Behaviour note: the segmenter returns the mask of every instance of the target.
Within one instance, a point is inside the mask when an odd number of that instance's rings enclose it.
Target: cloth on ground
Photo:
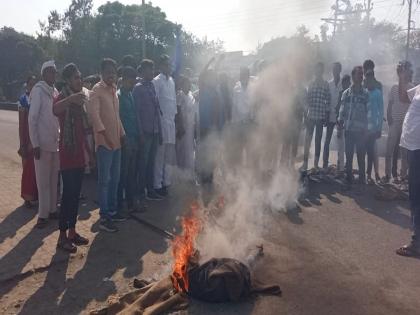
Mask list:
[[[234,259],[224,258],[213,258],[205,263],[191,267],[188,272],[189,278],[189,295],[194,298],[209,302],[223,302],[236,301],[248,297],[253,294],[262,294],[281,295],[280,287],[276,285],[265,285],[251,279],[250,269],[242,263]]]

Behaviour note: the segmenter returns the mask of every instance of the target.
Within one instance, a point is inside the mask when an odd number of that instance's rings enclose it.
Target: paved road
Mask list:
[[[302,315],[322,314],[369,315],[420,314],[420,260],[403,258],[394,254],[395,249],[409,238],[410,219],[407,201],[378,201],[373,198],[377,188],[369,188],[362,194],[343,194],[338,184],[326,182],[318,184],[311,184],[308,196],[300,201],[300,210],[289,213],[279,212],[266,212],[266,223],[263,241],[266,254],[255,272],[260,278],[280,285],[283,291],[283,297],[261,297],[239,304],[209,304],[193,302],[189,309],[188,314],[287,314]],[[167,241],[130,221],[121,227],[121,232],[112,238],[98,234],[95,225],[98,211],[81,209],[83,225],[93,224],[88,230],[92,245],[64,265],[15,281],[7,282],[0,291],[0,304],[5,314],[73,314],[84,313],[87,309],[105,304],[107,297],[117,292],[121,293],[129,288],[128,284],[133,277],[147,277],[168,270],[170,251]],[[19,265],[19,257],[35,254],[50,262],[57,259],[54,248],[56,234],[39,235],[30,229],[25,230],[26,236],[12,236],[4,224],[15,208],[1,202],[0,236],[2,241],[0,267],[6,263]],[[16,156],[17,140],[16,112],[0,112],[1,169],[3,173],[0,187],[18,187],[19,161]],[[172,199],[152,208],[144,217],[170,230],[179,225],[176,216],[186,207],[182,200],[186,192],[180,191],[173,194]],[[14,217],[14,221],[25,220],[31,224],[26,214]],[[18,271],[22,270],[31,257],[26,257]],[[16,191],[13,196],[15,205],[20,202]],[[104,277],[109,277],[111,282],[103,282]],[[20,248],[17,255],[14,248]]]
[[[20,159],[16,153],[19,147],[19,135],[17,127],[18,123],[18,112],[14,111],[8,111],[0,110],[0,142],[1,146],[0,155],[0,159],[3,160],[5,159],[13,162],[20,163]]]

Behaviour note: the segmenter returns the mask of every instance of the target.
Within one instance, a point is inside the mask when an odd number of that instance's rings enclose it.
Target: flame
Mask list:
[[[171,278],[175,289],[179,292],[188,292],[189,287],[188,270],[188,266],[189,260],[193,255],[195,251],[194,244],[196,238],[200,230],[201,225],[197,215],[199,208],[199,204],[195,202],[190,206],[191,210],[191,215],[182,218],[182,234],[175,237],[172,243],[172,253],[175,261],[173,266],[173,270]]]

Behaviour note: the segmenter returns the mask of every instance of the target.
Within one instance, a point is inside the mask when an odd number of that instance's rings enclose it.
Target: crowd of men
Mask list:
[[[171,183],[171,172],[173,164],[184,170],[191,180],[196,180],[196,162],[205,161],[204,157],[215,153],[205,147],[205,140],[212,132],[223,130],[228,123],[234,134],[235,159],[240,160],[251,124],[255,123],[255,110],[252,106],[250,87],[258,78],[252,77],[248,68],[241,68],[238,82],[232,86],[227,75],[217,71],[218,63],[211,70],[212,59],[199,76],[197,89],[193,88],[190,70],[181,75],[173,75],[170,57],[161,55],[156,76],[154,61],[144,59],[138,68],[125,64],[119,67],[113,59],[103,59],[100,65],[100,78],[83,79],[75,63],[66,65],[60,74],[64,83],[57,92],[56,78],[57,70],[53,61],[44,62],[41,71],[42,79],[37,83],[34,76],[27,80],[27,90],[20,100],[20,153],[23,162],[22,197],[28,207],[37,200],[39,204],[36,228],[44,228],[50,219],[58,219],[60,233],[57,248],[74,253],[79,245],[88,244],[88,240],[75,231],[83,177],[87,166],[95,163],[97,171],[97,189],[100,212],[100,229],[109,232],[118,232],[115,223],[127,220],[121,210],[126,205],[128,211],[141,211],[145,206],[145,200],[158,201],[168,196]],[[332,80],[324,80],[324,63],[316,63],[314,71],[314,79],[306,87],[296,85],[290,129],[278,138],[282,143],[281,162],[289,167],[295,166],[300,134],[306,128],[302,171],[307,171],[312,140],[315,131],[314,168],[316,172],[327,172],[329,168],[330,144],[336,130],[338,156],[336,176],[345,180],[347,189],[351,189],[354,180],[353,169],[353,158],[356,151],[359,185],[373,184],[372,169],[377,183],[408,181],[414,228],[413,241],[397,250],[398,255],[420,255],[420,89],[411,83],[413,74],[412,67],[408,61],[402,61],[397,66],[398,83],[391,88],[385,120],[382,84],[376,80],[373,61],[367,59],[363,65],[354,67],[350,75],[341,76],[342,66],[338,61],[332,65]],[[380,178],[376,142],[381,137],[384,119],[389,125],[384,178]],[[213,173],[210,165],[197,174],[201,182],[211,182]],[[58,213],[57,208],[59,173],[62,181],[61,207]],[[319,167],[324,129],[326,133],[324,140],[322,168]],[[198,137],[203,148],[197,150],[195,142]],[[400,174],[397,170],[399,155],[402,159]]]

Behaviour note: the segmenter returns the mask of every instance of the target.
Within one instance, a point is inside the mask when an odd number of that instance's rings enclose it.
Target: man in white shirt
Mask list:
[[[247,123],[251,121],[251,113],[249,85],[250,85],[250,72],[249,68],[245,67],[241,67],[240,72],[240,79],[236,84],[234,88],[233,100],[232,117],[232,123]]]
[[[333,132],[337,122],[337,114],[336,110],[339,99],[340,91],[342,90],[341,79],[342,64],[338,62],[334,62],[332,71],[333,77],[328,83],[330,92],[331,101],[330,102],[329,116],[327,118],[326,126],[327,130],[326,137],[324,144],[323,157],[323,167],[325,171],[328,167],[329,161],[330,143],[332,138]],[[339,154],[339,157],[343,159],[337,164],[344,165],[344,154]],[[338,140],[340,141],[344,141],[344,137]],[[340,148],[345,146],[343,144]]]
[[[48,218],[57,219],[57,190],[59,166],[59,156],[58,152],[59,144],[59,123],[56,117],[53,113],[53,101],[57,97],[58,93],[54,86],[56,78],[56,67],[54,61],[47,61],[42,66],[41,72],[42,80],[35,85],[31,92],[29,101],[31,105],[28,118],[30,139],[34,149],[36,181],[39,194],[39,202],[37,228],[45,228]]]
[[[161,111],[162,144],[158,145],[155,159],[154,172],[154,188],[160,196],[166,196],[168,193],[168,189],[171,184],[171,171],[170,167],[174,164],[175,154],[175,145],[176,135],[175,118],[177,111],[175,84],[171,76],[171,69],[170,58],[166,55],[161,55],[159,64],[161,73],[153,80]]]
[[[413,233],[411,243],[396,250],[397,254],[404,256],[415,256],[420,257],[420,85],[408,91],[408,98],[412,101],[404,120],[402,128],[402,133],[400,143],[401,147],[405,148],[408,152],[408,158],[409,168],[408,172],[409,194],[410,205],[413,225]]]
[[[240,70],[239,80],[235,85],[233,92],[232,117],[231,119],[232,125],[231,127],[232,137],[229,143],[230,149],[229,160],[231,161],[230,165],[240,165],[244,150],[246,151],[247,136],[251,127],[252,115],[250,88],[251,82],[250,71],[248,67],[241,67]]]

